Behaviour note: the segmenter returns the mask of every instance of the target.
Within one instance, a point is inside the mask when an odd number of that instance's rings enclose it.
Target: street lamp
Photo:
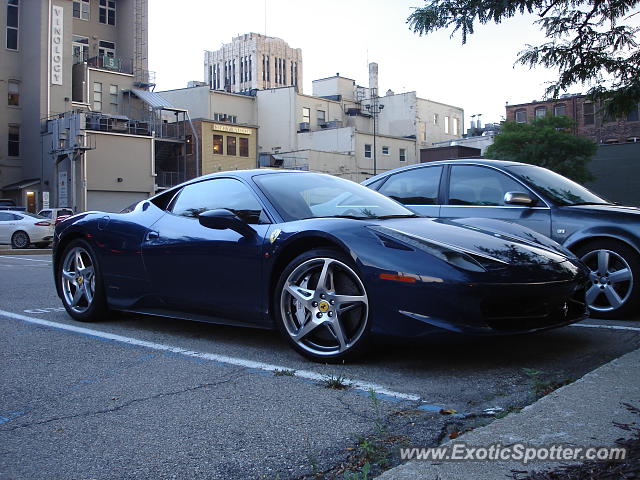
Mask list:
[[[365,105],[365,107],[371,114],[373,118],[373,175],[375,176],[377,173],[377,150],[376,146],[377,124],[377,118],[380,112],[384,109],[384,105],[380,105],[379,98],[375,89],[371,89],[371,104]]]

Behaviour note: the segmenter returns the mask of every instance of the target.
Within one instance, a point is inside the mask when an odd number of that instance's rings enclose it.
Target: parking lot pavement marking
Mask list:
[[[22,260],[36,262],[51,263],[51,260],[44,260],[36,259],[26,258],[23,256],[16,256],[0,255],[0,258],[6,259],[17,260]]]
[[[572,324],[569,326],[573,327],[594,328],[609,329],[613,330],[640,331],[640,327],[632,327],[612,325],[589,324],[583,324],[577,323],[579,324]]]
[[[281,366],[234,357],[210,353],[191,351],[179,347],[161,344],[77,326],[44,320],[7,311],[0,310],[0,316],[42,326],[64,330],[92,337],[100,338],[136,346],[183,355],[188,357],[197,358],[219,363],[263,371],[271,372],[287,370],[292,370],[285,366]],[[357,390],[368,392],[372,391],[378,395],[402,401],[421,401],[420,395],[397,392],[377,384],[353,379],[349,379],[351,387]],[[322,381],[327,379],[327,375],[307,370],[294,370],[292,375],[310,381]]]

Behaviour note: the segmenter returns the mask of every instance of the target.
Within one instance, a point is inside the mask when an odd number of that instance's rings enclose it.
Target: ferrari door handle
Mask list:
[[[149,240],[158,239],[159,237],[159,233],[156,231],[149,231],[146,236],[146,239]]]

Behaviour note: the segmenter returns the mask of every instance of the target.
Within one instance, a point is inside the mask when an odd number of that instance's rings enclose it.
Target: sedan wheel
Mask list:
[[[13,248],[18,249],[23,249],[28,247],[30,243],[30,239],[27,233],[23,231],[18,231],[13,234],[11,239],[11,243]]]
[[[280,320],[279,326],[296,350],[311,359],[325,362],[338,361],[362,352],[367,341],[369,330],[369,304],[366,291],[358,274],[345,258],[337,252],[330,250],[315,250],[302,255],[295,259],[282,274],[276,293],[276,313]]]
[[[637,275],[640,271],[640,262],[637,254],[629,247],[616,241],[597,241],[584,246],[578,250],[577,254],[590,270],[590,285],[586,293],[586,299],[593,316],[603,318],[612,318],[621,317],[632,313],[636,306],[638,299]]]
[[[99,319],[106,311],[105,302],[100,280],[98,266],[90,246],[84,241],[78,240],[73,242],[66,248],[58,269],[58,277],[63,303],[68,313],[74,318],[81,321],[93,321]]]

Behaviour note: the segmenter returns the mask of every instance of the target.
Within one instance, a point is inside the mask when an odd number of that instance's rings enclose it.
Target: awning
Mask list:
[[[40,179],[39,178],[35,178],[33,179],[26,179],[19,182],[14,183],[6,185],[7,186],[2,187],[2,190],[20,190],[31,186],[40,183]]]
[[[151,106],[154,109],[159,109],[178,112],[185,112],[188,110],[185,109],[174,107],[168,100],[163,97],[159,93],[146,91],[147,90],[134,89],[129,90],[129,91],[144,102]]]

